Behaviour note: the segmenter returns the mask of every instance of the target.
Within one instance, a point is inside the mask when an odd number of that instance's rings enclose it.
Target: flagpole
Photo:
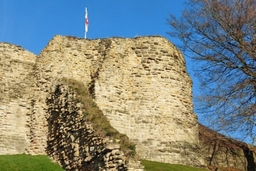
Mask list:
[[[86,40],[86,16],[87,18],[86,13],[87,11],[85,7],[85,15],[84,28],[84,37]]]
[[[86,38],[87,35],[86,35],[88,31],[88,26],[89,24],[88,19],[88,15],[87,8],[85,8],[85,27],[84,30],[85,28],[84,36],[85,40]]]

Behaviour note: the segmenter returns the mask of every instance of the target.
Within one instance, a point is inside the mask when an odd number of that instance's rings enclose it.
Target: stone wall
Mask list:
[[[142,158],[162,162],[201,165],[203,162],[199,156],[198,141],[197,118],[193,111],[191,88],[191,80],[186,71],[184,58],[178,49],[166,39],[161,37],[143,37],[132,39],[115,38],[91,40],[79,39],[72,37],[55,36],[48,44],[38,57],[13,45],[4,44],[1,70],[1,91],[8,95],[1,102],[1,117],[7,116],[3,122],[7,124],[2,129],[2,139],[7,143],[1,148],[8,153],[16,153],[25,152],[31,154],[44,154],[48,146],[47,141],[49,130],[49,105],[45,102],[60,79],[65,78],[76,80],[88,88],[94,100],[115,129],[129,137],[136,145],[137,152]],[[19,151],[11,151],[7,145],[11,142],[11,134],[6,134],[7,130],[15,134],[16,144],[21,146]],[[6,101],[7,97],[13,95],[21,97],[11,97]],[[10,127],[10,124],[16,125]]]
[[[45,99],[55,81],[62,78],[68,78],[76,80],[88,87],[95,101],[104,114],[109,120],[112,126],[120,132],[125,134],[135,143],[138,154],[143,158],[151,160],[172,163],[179,163],[197,165],[203,164],[198,152],[198,140],[197,117],[193,112],[191,88],[192,85],[191,80],[186,71],[184,58],[178,49],[166,39],[161,37],[144,37],[132,39],[115,38],[91,40],[80,39],[69,37],[55,36],[37,58],[36,63],[37,77],[40,96],[41,100],[37,100],[36,106],[46,106],[43,99]],[[44,111],[43,107],[37,111]]]
[[[50,94],[46,102],[48,105],[48,138],[46,151],[48,155],[61,165],[65,170],[70,171],[75,170],[84,171],[111,170],[124,171],[128,170],[128,159],[120,149],[120,144],[116,143],[109,137],[105,137],[99,136],[91,124],[90,124],[85,120],[84,115],[86,111],[83,106],[82,103],[78,102],[76,93],[71,89],[70,89],[68,85],[58,84],[53,93]],[[142,169],[138,169],[135,171],[144,170]]]
[[[85,111],[77,101],[75,93],[66,86],[58,82],[52,83],[50,89],[45,88],[47,80],[40,79],[40,73],[35,66],[36,56],[20,47],[6,43],[0,43],[0,85],[1,90],[0,105],[0,154],[19,154],[23,153],[36,155],[39,154],[46,154],[62,166],[66,170],[76,170],[87,171],[91,170],[132,171],[142,171],[143,169],[139,162],[135,161],[127,156],[120,148],[120,144],[113,142],[111,138],[95,134],[96,129],[86,122],[83,116]]]
[[[31,99],[33,92],[32,86],[34,82],[33,71],[33,67],[35,63],[36,56],[30,52],[29,52],[18,46],[6,43],[0,43],[0,106],[0,154],[25,153],[28,149],[30,140],[29,137],[30,131],[28,125],[31,106]]]

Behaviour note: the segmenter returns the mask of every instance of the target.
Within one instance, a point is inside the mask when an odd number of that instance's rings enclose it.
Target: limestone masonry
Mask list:
[[[199,166],[205,165],[205,160],[200,153],[200,148],[197,116],[193,113],[192,94],[192,82],[186,71],[185,61],[180,51],[165,38],[156,36],[148,37],[140,37],[131,39],[125,38],[114,38],[90,40],[71,37],[55,36],[38,56],[31,53],[18,46],[5,43],[0,43],[0,153],[7,154],[25,153],[30,154],[47,154],[67,170],[143,170],[140,164],[126,157],[119,147],[118,143],[97,135],[92,127],[83,117],[85,110],[76,99],[76,93],[61,81],[65,78],[82,83],[89,91],[94,101],[113,127],[119,132],[128,136],[130,140],[136,144],[136,152],[141,159],[170,163],[175,163]]]

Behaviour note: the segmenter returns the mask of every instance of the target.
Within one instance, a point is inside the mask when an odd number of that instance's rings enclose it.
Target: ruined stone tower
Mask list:
[[[6,125],[0,132],[0,139],[7,136],[7,132],[12,132],[21,142],[19,147],[10,148],[0,144],[1,153],[19,153],[26,152],[32,154],[44,154],[47,143],[49,127],[49,116],[47,99],[56,88],[60,79],[65,78],[75,80],[87,87],[97,105],[115,129],[128,136],[130,140],[136,144],[137,154],[142,158],[155,161],[196,165],[203,164],[198,151],[198,131],[197,116],[193,113],[192,96],[192,82],[186,71],[185,61],[180,51],[164,37],[140,37],[132,39],[122,38],[116,38],[88,40],[71,37],[55,36],[37,57],[28,52],[8,44],[0,44],[0,62],[2,66],[0,72],[1,93],[6,93],[6,97],[0,99],[0,115],[2,123],[9,123],[10,119],[15,122],[22,120],[21,125],[11,126]],[[12,90],[19,90],[17,97],[12,97],[16,94]],[[14,117],[8,119],[9,115]],[[11,145],[18,146],[18,144]]]

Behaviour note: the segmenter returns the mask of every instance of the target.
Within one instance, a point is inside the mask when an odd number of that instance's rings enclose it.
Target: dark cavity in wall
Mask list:
[[[104,39],[100,41],[99,44],[98,50],[102,57],[99,61],[96,72],[95,73],[91,73],[91,80],[92,80],[88,86],[89,88],[88,87],[89,92],[93,98],[94,100],[95,98],[95,83],[96,81],[99,77],[99,73],[102,68],[102,66],[104,62],[105,58],[106,60],[107,53],[110,49],[111,47],[112,41],[107,39]]]
[[[256,165],[254,161],[255,161],[254,159],[254,155],[252,151],[247,147],[243,147],[243,151],[246,158],[248,164],[247,165],[247,171],[256,171]]]
[[[91,80],[92,80],[89,85],[88,88],[89,92],[94,100],[95,98],[95,84],[97,77],[98,79],[99,74],[99,70],[98,69],[94,75],[91,74]]]

